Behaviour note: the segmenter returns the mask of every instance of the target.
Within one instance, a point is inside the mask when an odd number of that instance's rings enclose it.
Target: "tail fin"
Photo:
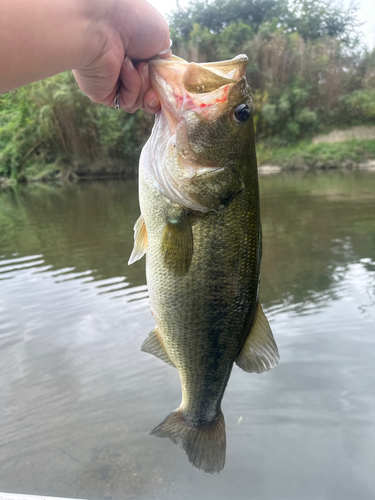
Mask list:
[[[225,426],[224,417],[222,413],[214,420],[206,424],[194,427],[190,425],[184,418],[181,410],[177,409],[166,417],[166,419],[149,434],[164,438],[168,438],[180,447],[184,449],[192,465],[196,468],[210,474],[215,473],[219,473],[224,467],[225,462],[226,442]]]

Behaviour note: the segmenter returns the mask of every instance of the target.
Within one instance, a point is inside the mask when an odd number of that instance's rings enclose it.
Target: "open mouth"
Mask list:
[[[167,119],[171,134],[175,133],[178,125],[183,120],[185,113],[195,112],[205,119],[211,121],[217,119],[224,111],[228,104],[228,97],[231,90],[245,75],[248,58],[243,54],[229,61],[213,63],[189,63],[175,56],[168,60],[162,59],[150,61],[150,73],[152,85],[158,94],[162,105],[162,111]]]

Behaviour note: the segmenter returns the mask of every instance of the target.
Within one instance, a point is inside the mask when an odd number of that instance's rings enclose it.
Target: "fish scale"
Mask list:
[[[194,467],[209,473],[218,472],[224,467],[226,442],[224,418],[220,407],[234,362],[246,371],[259,373],[275,366],[278,361],[278,352],[270,328],[258,302],[261,253],[261,229],[259,207],[259,195],[250,94],[244,75],[246,65],[243,57],[217,64],[216,70],[225,67],[232,76],[226,84],[225,76],[215,76],[202,87],[211,89],[206,95],[201,92],[195,108],[196,96],[186,89],[200,88],[215,67],[195,64],[192,72],[187,62],[177,58],[167,61],[152,61],[150,68],[151,79],[162,103],[162,109],[156,120],[151,137],[143,149],[140,162],[139,189],[141,216],[135,231],[135,247],[129,263],[146,254],[146,270],[151,309],[157,324],[141,348],[157,356],[177,368],[181,380],[182,404],[153,430],[152,434],[170,439],[185,450]],[[179,123],[183,123],[186,137],[176,137],[184,143],[184,156],[179,155],[179,148],[169,148],[167,156],[165,146],[176,131]],[[228,89],[226,107],[217,99],[216,83]],[[245,103],[248,112],[243,123],[235,118],[235,110]],[[211,109],[209,119],[204,113],[206,103]],[[162,168],[169,176],[158,174]],[[197,199],[202,209],[197,210]],[[202,170],[201,165],[211,165]]]

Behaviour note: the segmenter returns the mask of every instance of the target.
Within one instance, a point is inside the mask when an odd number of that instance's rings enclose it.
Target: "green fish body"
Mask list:
[[[169,438],[185,450],[194,467],[209,473],[219,472],[224,466],[226,442],[224,419],[221,409],[221,402],[234,362],[246,371],[260,373],[275,366],[279,358],[271,330],[259,303],[259,288],[261,253],[261,229],[259,207],[259,194],[250,91],[245,78],[246,56],[239,56],[231,61],[206,64],[189,64],[179,58],[151,63],[151,79],[162,103],[162,111],[158,114],[151,137],[143,149],[140,162],[139,185],[141,216],[135,225],[135,246],[129,263],[133,262],[146,253],[146,268],[151,308],[157,325],[141,347],[143,351],[154,354],[177,369],[181,378],[182,404],[153,430],[151,434]]]

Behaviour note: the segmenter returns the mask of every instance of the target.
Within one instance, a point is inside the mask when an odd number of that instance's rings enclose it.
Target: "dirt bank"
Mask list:
[[[355,140],[371,140],[375,139],[375,126],[356,126],[346,130],[334,130],[327,134],[321,134],[314,137],[312,141],[313,144],[323,143],[332,143],[348,141]]]

